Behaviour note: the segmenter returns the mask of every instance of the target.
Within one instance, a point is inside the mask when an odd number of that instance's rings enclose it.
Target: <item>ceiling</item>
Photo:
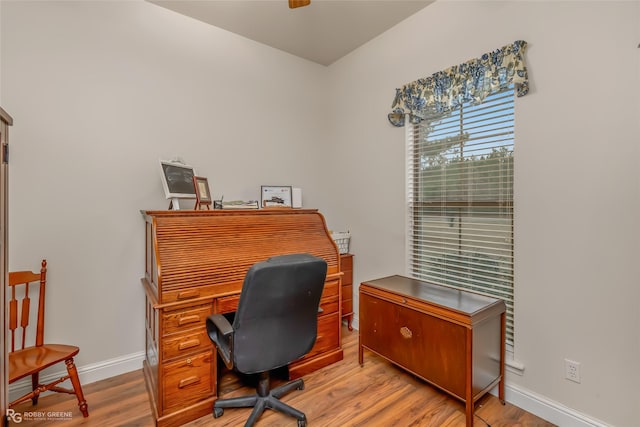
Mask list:
[[[342,57],[433,2],[433,0],[311,0],[311,5],[294,9],[289,9],[287,0],[146,0],[152,3],[256,41],[323,65],[329,65]]]

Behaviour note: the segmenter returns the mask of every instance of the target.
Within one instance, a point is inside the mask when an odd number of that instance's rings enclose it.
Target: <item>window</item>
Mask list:
[[[409,272],[414,278],[468,290],[503,299],[507,306],[506,345],[513,346],[513,207],[514,85],[490,95],[479,105],[464,104],[457,110],[424,120],[408,127],[408,160]]]

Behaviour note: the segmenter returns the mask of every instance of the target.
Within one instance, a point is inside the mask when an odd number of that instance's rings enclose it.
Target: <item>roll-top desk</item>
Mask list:
[[[146,244],[145,277],[141,280],[146,294],[146,352],[143,371],[156,423],[160,427],[177,426],[211,413],[213,401],[217,398],[216,351],[206,334],[205,320],[211,313],[235,312],[245,274],[251,265],[275,255],[305,252],[325,259],[329,266],[320,308],[316,345],[305,357],[289,365],[289,378],[296,378],[342,359],[341,336],[341,276],[338,250],[328,231],[323,216],[315,209],[263,209],[234,211],[144,211]]]

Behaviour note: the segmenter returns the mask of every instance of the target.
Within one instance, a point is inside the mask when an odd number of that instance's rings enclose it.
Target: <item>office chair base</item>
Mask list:
[[[293,417],[297,419],[298,427],[306,427],[306,417],[304,413],[280,401],[279,398],[285,394],[295,389],[300,390],[304,390],[304,383],[302,379],[298,379],[290,382],[269,391],[269,381],[268,372],[261,374],[257,393],[253,395],[226,399],[220,399],[215,401],[213,407],[213,414],[214,418],[218,418],[224,414],[224,408],[252,407],[254,408],[250,416],[246,422],[245,427],[250,427],[254,425],[265,409],[272,409]]]

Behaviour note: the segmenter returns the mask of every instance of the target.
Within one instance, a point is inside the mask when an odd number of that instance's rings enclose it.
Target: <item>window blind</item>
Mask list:
[[[408,129],[408,159],[409,271],[414,278],[468,290],[503,299],[507,306],[507,345],[513,346],[513,203],[514,91],[513,86],[489,96],[479,105],[463,104],[460,109],[427,119]]]

